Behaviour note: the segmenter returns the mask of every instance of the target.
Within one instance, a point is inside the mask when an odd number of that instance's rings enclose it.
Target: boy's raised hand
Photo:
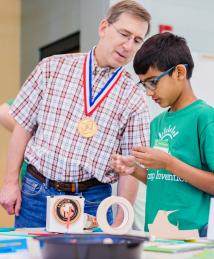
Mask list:
[[[111,157],[110,165],[114,171],[123,176],[133,174],[135,170],[136,166],[136,159],[132,156],[124,156],[117,154],[113,154]]]
[[[167,169],[169,164],[172,160],[173,157],[166,152],[158,149],[154,148],[140,146],[138,147],[134,147],[132,153],[138,163],[143,165],[146,168],[161,169],[159,168]]]

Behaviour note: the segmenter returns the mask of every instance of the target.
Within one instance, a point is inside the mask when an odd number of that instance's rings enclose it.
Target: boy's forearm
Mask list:
[[[167,164],[166,168],[165,169],[171,172],[181,178],[185,181],[197,188],[212,195],[214,195],[214,173],[212,172],[204,171],[191,166],[181,161],[174,157],[171,157]]]
[[[145,184],[147,184],[147,177],[148,173],[146,168],[143,168],[141,165],[137,164],[136,165],[136,169],[132,175],[134,177]]]
[[[138,182],[137,180],[130,176],[119,176],[119,179],[117,187],[117,195],[125,198],[131,202],[131,204],[134,204],[136,197],[138,189]],[[123,211],[120,206],[118,206],[117,211],[117,213],[114,222],[114,227],[115,227],[119,226],[122,222],[124,218],[124,214]]]
[[[138,189],[138,181],[130,176],[119,176],[118,186],[117,188],[117,192],[118,196],[121,196],[127,199],[133,204],[136,198],[137,193]]]

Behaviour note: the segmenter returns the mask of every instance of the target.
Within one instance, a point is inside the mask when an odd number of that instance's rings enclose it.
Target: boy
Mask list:
[[[205,103],[204,101],[197,99],[192,89],[190,81],[194,65],[192,57],[189,49],[184,38],[179,37],[167,32],[155,35],[148,39],[137,53],[134,60],[134,68],[140,79],[139,85],[143,86],[148,96],[150,97],[163,108],[169,107],[169,109],[158,116],[151,122],[150,129],[150,147],[134,147],[132,156],[113,155],[111,164],[115,171],[122,175],[131,175],[147,184],[147,192],[145,226],[145,231],[148,231],[148,224],[153,223],[158,210],[175,211],[169,215],[169,221],[180,229],[184,230],[191,229],[198,229],[201,236],[205,235],[204,231],[207,225],[210,202],[210,199],[214,192],[214,108]]]

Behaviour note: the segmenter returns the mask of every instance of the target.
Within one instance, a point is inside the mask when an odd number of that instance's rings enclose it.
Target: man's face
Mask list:
[[[103,50],[102,60],[104,65],[114,68],[127,64],[133,57],[137,51],[141,46],[145,37],[145,35],[148,29],[148,23],[136,18],[133,16],[126,13],[122,13],[116,23],[110,24],[105,20],[102,21],[99,28],[99,34],[100,38],[99,45]]]

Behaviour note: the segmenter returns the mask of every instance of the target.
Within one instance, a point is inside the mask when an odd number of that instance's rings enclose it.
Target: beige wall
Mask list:
[[[20,0],[0,0],[0,55],[1,59],[0,64],[0,79],[1,77],[0,86],[1,91],[0,98],[0,103],[11,98],[15,97],[17,93],[19,88],[20,76]],[[2,185],[2,181],[4,176],[7,148],[10,134],[0,126],[0,185]],[[13,223],[13,217],[9,217],[4,210],[0,207],[0,227],[5,226],[11,226]]]

